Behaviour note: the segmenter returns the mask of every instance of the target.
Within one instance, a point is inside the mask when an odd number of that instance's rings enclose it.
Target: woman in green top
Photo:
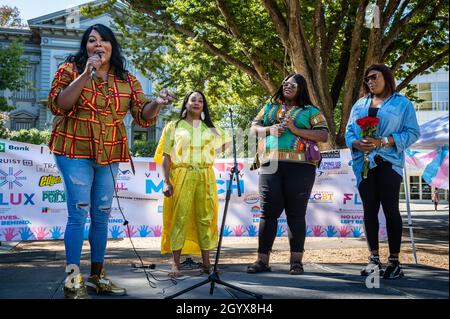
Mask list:
[[[304,248],[306,225],[305,218],[307,205],[315,179],[315,170],[319,161],[307,152],[308,147],[315,144],[310,142],[326,142],[328,137],[328,127],[323,113],[316,107],[312,106],[308,91],[306,80],[300,74],[291,74],[285,78],[271,100],[259,113],[252,124],[251,132],[260,138],[258,145],[258,153],[261,164],[259,186],[261,213],[259,232],[258,256],[256,262],[249,266],[246,272],[251,273],[270,271],[269,262],[269,256],[277,231],[277,220],[285,209],[288,226],[288,234],[291,254],[290,259],[290,274],[303,274],[303,267],[302,260]]]

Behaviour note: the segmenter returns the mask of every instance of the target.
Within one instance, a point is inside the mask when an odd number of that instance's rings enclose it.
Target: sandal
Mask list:
[[[292,264],[291,264],[289,273],[292,275],[299,275],[304,273],[303,263],[294,263]]]
[[[266,264],[265,264],[261,261],[257,261],[247,267],[247,273],[254,273],[269,272],[271,271],[271,267],[270,267]]]
[[[182,276],[181,272],[179,268],[175,266],[172,266],[170,272],[169,271],[168,276],[174,278],[178,278]]]

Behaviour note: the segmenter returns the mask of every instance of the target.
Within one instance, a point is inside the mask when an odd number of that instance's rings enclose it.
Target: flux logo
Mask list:
[[[5,202],[4,200],[8,200],[3,196],[7,194],[1,193],[0,194],[0,204],[1,206],[6,205],[4,206],[11,205],[21,205],[24,196],[25,201],[23,205],[36,205],[33,201],[33,196],[34,198],[35,193],[30,194],[24,193],[17,193],[19,194],[10,193],[9,199],[10,200]],[[14,195],[18,195],[16,199]]]
[[[361,205],[362,203],[363,202],[359,201],[358,194],[352,193],[344,193],[344,197],[343,202],[344,206],[349,201],[353,202],[356,205]]]
[[[19,181],[26,180],[26,177],[22,176],[20,176],[23,172],[22,170],[18,170],[15,174],[12,167],[9,167],[9,173],[7,173],[0,169],[0,187],[1,187],[6,184],[9,184],[9,188],[10,190],[13,188],[14,184],[22,188],[23,184]]]

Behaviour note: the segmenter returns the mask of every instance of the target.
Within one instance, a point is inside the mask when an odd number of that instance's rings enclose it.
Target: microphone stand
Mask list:
[[[231,196],[231,188],[234,177],[237,183],[238,196],[241,197],[241,192],[239,184],[239,173],[237,161],[236,156],[236,145],[234,129],[233,122],[233,112],[231,108],[229,108],[230,117],[232,133],[234,166],[231,169],[229,175],[229,182],[227,188],[224,211],[222,221],[220,232],[218,245],[216,253],[214,266],[213,271],[208,277],[208,278],[201,282],[172,295],[165,297],[165,299],[172,299],[196,288],[204,285],[210,283],[210,295],[213,294],[216,283],[230,288],[238,291],[245,294],[255,297],[257,299],[262,299],[262,295],[251,292],[230,284],[220,279],[217,267],[219,260],[223,236],[224,229],[228,207]]]

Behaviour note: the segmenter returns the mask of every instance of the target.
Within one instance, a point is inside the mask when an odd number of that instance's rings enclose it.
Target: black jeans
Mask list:
[[[284,209],[286,214],[288,227],[288,235],[291,252],[303,252],[305,239],[306,225],[305,217],[308,202],[315,179],[315,166],[306,163],[284,162],[278,162],[278,170],[273,174],[264,174],[267,170],[267,164],[261,166],[259,182],[259,187],[261,210],[261,215],[259,227],[259,242],[258,253],[267,254],[271,251],[277,233],[278,219]]]
[[[402,221],[399,209],[399,195],[402,178],[399,174],[392,169],[392,164],[378,156],[376,158],[377,166],[369,170],[367,178],[362,180],[358,187],[364,210],[364,223],[366,236],[369,248],[371,251],[379,249],[378,235],[379,231],[379,223],[378,216],[380,205],[381,204],[385,215],[390,254],[396,254],[400,252],[402,232]]]

